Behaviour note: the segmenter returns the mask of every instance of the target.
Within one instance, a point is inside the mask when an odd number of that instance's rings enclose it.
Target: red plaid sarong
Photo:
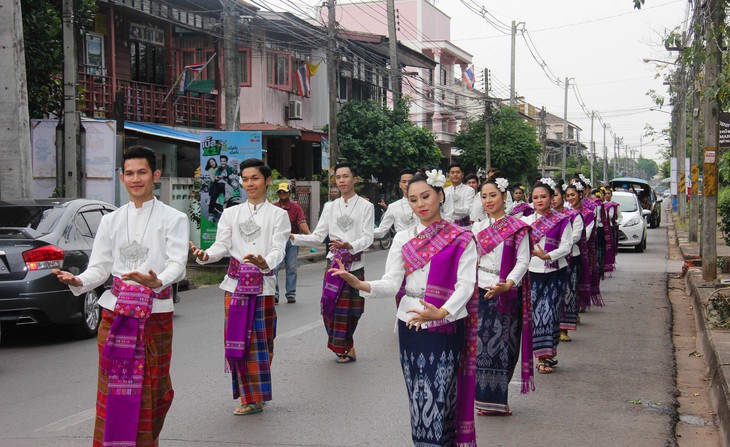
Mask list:
[[[277,315],[276,317],[274,295],[259,296],[256,302],[256,306],[254,318],[254,325],[251,335],[244,369],[232,374],[232,382],[234,390],[234,397],[237,393],[245,404],[272,400],[271,363],[273,358],[274,340],[276,333]],[[225,292],[225,316],[227,325],[228,311],[233,294],[230,292]]]
[[[338,355],[344,354],[353,347],[353,336],[361,316],[364,312],[364,298],[360,296],[359,291],[354,289],[345,282],[336,303],[333,316],[331,319],[323,314],[323,319],[328,338],[327,347]],[[349,272],[360,280],[364,280],[364,268]],[[326,272],[330,268],[331,262],[328,260]]]
[[[152,314],[146,322],[145,333],[145,362],[142,389],[142,401],[136,443],[137,447],[157,446],[166,415],[171,405],[174,394],[169,373],[172,347],[173,312]],[[103,443],[106,414],[106,402],[108,394],[108,376],[99,369],[96,409],[96,418],[93,443],[93,447],[101,447]],[[116,317],[114,313],[106,309],[102,309],[102,320],[99,327],[98,336],[98,347],[100,363],[103,349],[111,326]]]

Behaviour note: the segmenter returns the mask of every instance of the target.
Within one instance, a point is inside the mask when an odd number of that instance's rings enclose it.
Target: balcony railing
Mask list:
[[[111,77],[79,73],[79,84],[82,89],[81,111],[87,116],[98,118],[113,118],[115,94],[118,90],[123,92],[123,112],[126,120],[200,128],[216,129],[220,127],[220,121],[217,95],[209,95],[192,92],[178,93],[173,91],[168,97],[169,86],[144,83],[117,79],[116,86],[113,86]]]

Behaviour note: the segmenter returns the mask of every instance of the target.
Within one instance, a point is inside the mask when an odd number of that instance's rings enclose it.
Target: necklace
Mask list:
[[[355,209],[357,201],[360,199],[358,195],[348,216],[342,210],[342,202],[344,199],[339,203],[339,207],[340,215],[336,220],[337,225],[342,231],[346,232],[350,230],[354,224],[354,220],[351,216]]]
[[[126,229],[127,237],[127,245],[119,249],[120,254],[120,258],[123,264],[127,269],[132,270],[147,260],[149,256],[149,248],[142,245],[147,228],[154,210],[155,202],[154,200],[146,223],[139,242],[135,240],[130,241],[129,230],[129,203],[126,209],[126,217],[127,225]]]
[[[254,205],[254,208],[252,212],[251,208],[251,204],[247,201],[247,208],[249,211],[250,216],[247,220],[242,223],[238,225],[239,233],[244,241],[245,242],[251,242],[258,238],[261,234],[261,226],[257,224],[253,216],[258,213]],[[260,205],[263,206],[265,202]]]
[[[401,222],[407,229],[415,224],[415,216],[412,209],[410,213],[407,212],[403,202],[402,200],[400,204],[403,212],[403,214],[401,217]]]

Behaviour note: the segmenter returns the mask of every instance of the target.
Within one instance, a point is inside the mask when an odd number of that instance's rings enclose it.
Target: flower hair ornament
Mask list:
[[[544,177],[540,179],[540,183],[542,183],[549,186],[549,187],[554,189],[556,185],[556,183],[552,178]]]
[[[579,191],[583,191],[584,189],[584,187],[582,183],[574,180],[570,183]]]
[[[587,185],[591,186],[591,182],[581,173],[579,175],[580,180]]]
[[[508,179],[504,178],[498,178],[494,181],[497,187],[502,193],[506,192],[509,185]]]
[[[514,188],[522,190],[523,192],[526,191],[526,187],[522,184],[519,184]]]
[[[562,190],[564,191],[568,191],[567,190],[570,185],[568,183],[564,183],[562,186]]]
[[[445,175],[439,170],[434,169],[425,173],[427,178],[426,181],[430,186],[435,187],[444,187],[446,180]]]

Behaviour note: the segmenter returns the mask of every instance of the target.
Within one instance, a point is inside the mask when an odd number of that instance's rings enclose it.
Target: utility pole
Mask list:
[[[64,113],[63,111],[64,127],[63,137],[64,141],[64,174],[65,197],[75,198],[83,197],[81,184],[83,176],[83,163],[80,140],[80,115],[77,109],[76,97],[78,81],[78,67],[76,38],[77,32],[73,0],[63,0],[62,7],[62,27],[64,60],[63,79]]]
[[[394,0],[387,0],[387,12],[389,35],[389,48],[390,54],[391,76],[390,76],[393,99],[393,107],[396,107],[397,100],[401,98],[401,89],[400,70],[397,51],[397,42],[396,25]]]
[[[592,184],[595,184],[594,179],[594,166],[595,154],[594,131],[594,125],[595,111],[591,111],[591,123],[590,144],[591,150],[590,161],[590,165],[591,169],[590,178]]]
[[[717,280],[717,249],[716,245],[717,217],[717,194],[718,190],[717,167],[717,157],[719,138],[719,119],[720,107],[717,95],[705,99],[704,158],[703,206],[702,228],[701,232],[702,244],[702,268],[704,281],[713,281]],[[716,87],[718,76],[722,62],[722,55],[718,47],[718,41],[722,35],[721,30],[724,24],[725,17],[723,0],[708,0],[706,4],[708,9],[705,14],[706,26],[705,91],[710,91]]]
[[[546,153],[546,125],[545,121],[546,115],[546,110],[544,105],[539,113],[540,123],[540,139],[542,148],[541,165],[541,177],[545,177],[545,167],[547,154]]]
[[[567,149],[568,141],[567,143],[568,131],[567,110],[568,98],[569,80],[570,80],[567,76],[565,79],[565,89],[564,110],[563,133],[562,160],[562,178],[565,179],[566,178],[567,164]]]
[[[689,242],[698,242],[699,215],[699,198],[698,194],[699,180],[699,124],[700,96],[699,79],[700,67],[699,58],[695,54],[692,66],[692,131],[691,135],[692,141],[690,167],[690,176],[691,181],[690,202],[688,237]],[[695,2],[694,9],[694,23],[696,24],[694,34],[694,44],[697,49],[697,43],[701,41],[700,14],[700,5]]]
[[[338,162],[339,150],[337,135],[337,105],[338,89],[337,89],[339,69],[339,56],[336,49],[336,39],[337,35],[336,30],[336,0],[327,0],[328,14],[328,28],[327,26],[328,37],[326,57],[327,57],[329,101],[329,119],[328,128],[329,134],[330,164],[334,165]]]
[[[679,72],[680,74],[680,83],[678,95],[680,107],[678,121],[679,126],[678,153],[678,169],[681,189],[678,190],[678,197],[680,222],[684,223],[686,220],[687,199],[686,176],[686,169],[687,147],[686,143],[687,131],[686,108],[687,103],[686,100],[686,72],[684,63],[682,62]]]
[[[607,125],[603,123],[603,181],[606,182],[608,181],[607,172],[607,159],[608,153],[607,155],[606,135]]]
[[[486,67],[484,70],[485,96],[485,151],[486,169],[488,173],[491,167],[491,134],[490,136],[491,128],[491,102],[489,93],[490,87],[489,71]]]
[[[224,67],[223,65],[225,83],[224,85],[226,130],[231,131],[235,131],[240,130],[240,111],[240,83],[239,76],[240,58],[237,46],[237,39],[236,39],[238,20],[239,20],[234,1],[230,0],[224,3],[223,20],[224,44]]]
[[[513,107],[516,105],[515,87],[516,54],[516,41],[517,23],[513,20],[511,24],[511,59],[510,82],[510,106]]]

